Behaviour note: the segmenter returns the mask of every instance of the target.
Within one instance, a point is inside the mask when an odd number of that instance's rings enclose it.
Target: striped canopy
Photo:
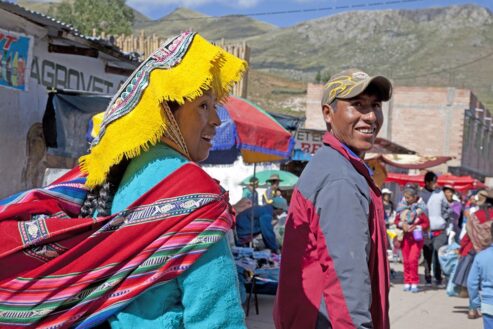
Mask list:
[[[245,163],[255,163],[279,161],[288,158],[291,154],[294,144],[294,139],[291,134],[263,109],[248,100],[235,96],[230,96],[223,105],[218,105],[218,113],[221,120],[221,126],[218,127],[209,158],[205,161],[206,163],[225,164],[234,162],[239,154],[241,154]]]

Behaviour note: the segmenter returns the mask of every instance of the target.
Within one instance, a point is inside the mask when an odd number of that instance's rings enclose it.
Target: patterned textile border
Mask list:
[[[168,282],[187,270],[209,247],[221,239],[232,226],[233,217],[229,207],[227,194],[222,193],[220,187],[201,169],[193,164],[187,164],[169,176],[126,210],[112,216],[92,219],[40,216],[35,216],[30,224],[26,221],[8,223],[11,219],[0,218],[0,231],[6,227],[16,227],[19,232],[18,244],[24,247],[14,253],[5,253],[0,258],[0,267],[7,269],[0,276],[0,328],[30,327],[43,328],[89,328],[102,322],[127,305],[139,295],[154,285]],[[53,209],[51,213],[60,214],[60,209]]]
[[[179,63],[185,54],[196,33],[186,32],[168,40],[134,71],[132,77],[128,79],[128,84],[124,84],[116,94],[115,99],[110,102],[114,104],[105,114],[103,121],[101,125],[101,130],[90,145],[97,145],[104,134],[106,128],[110,123],[127,114],[134,108],[139,101],[143,92],[149,84],[150,77],[150,73],[153,69],[158,68],[168,69]]]

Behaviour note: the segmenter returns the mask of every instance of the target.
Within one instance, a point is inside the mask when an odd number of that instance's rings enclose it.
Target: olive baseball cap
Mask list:
[[[364,92],[370,84],[374,85],[381,91],[382,101],[386,101],[390,100],[392,93],[392,84],[385,76],[370,76],[363,71],[355,68],[351,68],[333,75],[324,86],[322,101],[322,105],[328,104],[332,103],[335,99],[349,99],[357,96]]]

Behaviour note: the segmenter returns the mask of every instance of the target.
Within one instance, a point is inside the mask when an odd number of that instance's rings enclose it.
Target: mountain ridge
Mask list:
[[[246,16],[227,16],[213,17],[188,9],[180,8],[157,20],[151,20],[143,15],[134,23],[134,34],[143,30],[147,34],[156,34],[165,38],[185,30],[197,31],[211,41],[223,39],[227,42],[245,41],[251,49],[250,68],[268,73],[269,81],[279,80],[269,78],[274,74],[286,80],[286,85],[293,80],[304,82],[314,81],[318,75],[326,79],[329,75],[348,67],[358,67],[368,72],[386,75],[398,85],[457,87],[471,89],[488,108],[493,109],[493,13],[487,8],[472,4],[420,9],[410,9],[361,10],[340,13],[306,21],[288,27],[280,28]],[[255,91],[256,98],[274,98],[264,84],[263,90]]]
[[[210,16],[185,8],[177,8],[176,10],[156,20],[134,24],[134,31],[144,30],[147,34],[154,34],[166,38],[172,35],[177,34],[185,30],[191,30],[199,32],[208,39],[213,40],[227,39],[228,40],[242,40],[254,36],[263,34],[278,29],[276,26],[256,20],[246,16]]]
[[[325,77],[342,69],[350,67],[358,67],[367,71],[386,75],[399,85],[447,86],[472,89],[490,109],[493,103],[493,15],[490,10],[476,5],[465,5],[428,9],[410,10],[359,11],[343,13],[304,22],[291,27],[278,30],[268,35],[260,35],[249,39],[248,44],[252,49],[252,68],[280,73],[291,77],[296,76],[300,79],[311,80],[320,72]]]

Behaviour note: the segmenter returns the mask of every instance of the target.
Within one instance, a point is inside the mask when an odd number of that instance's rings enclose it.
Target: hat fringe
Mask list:
[[[89,188],[93,188],[104,183],[111,167],[121,162],[124,157],[128,159],[136,157],[160,141],[166,130],[170,128],[161,106],[162,101],[174,101],[181,105],[203,95],[206,90],[213,89],[219,102],[228,95],[233,85],[239,81],[247,66],[246,62],[209,43],[197,34],[181,62],[171,69],[155,69],[151,71],[148,86],[143,92],[140,100],[130,112],[118,119],[108,124],[99,143],[93,146],[89,154],[81,157],[79,161],[82,172],[88,173],[86,184]]]

